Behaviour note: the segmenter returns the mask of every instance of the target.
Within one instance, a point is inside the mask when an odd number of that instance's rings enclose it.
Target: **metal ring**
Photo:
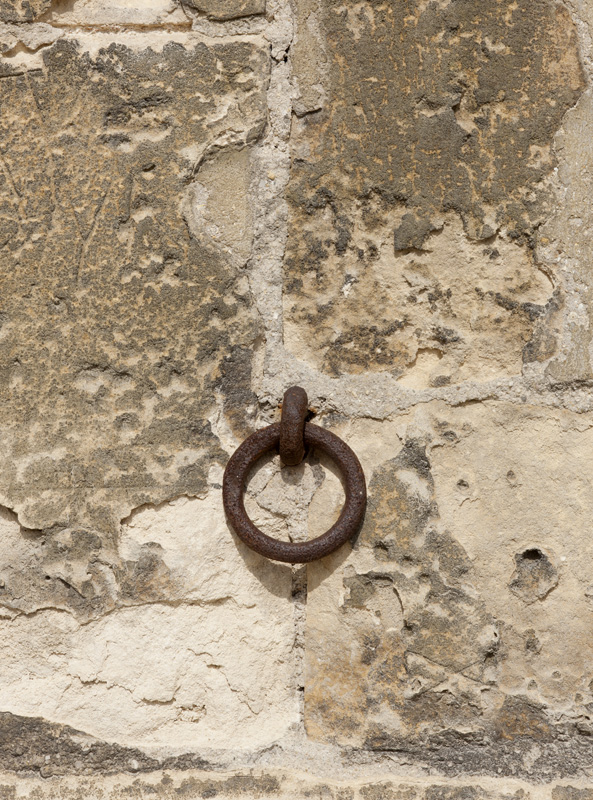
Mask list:
[[[223,502],[228,521],[235,532],[251,549],[271,559],[291,563],[307,563],[330,554],[358,532],[366,507],[366,485],[363,470],[354,452],[338,437],[329,431],[311,423],[305,423],[304,438],[305,446],[318,448],[329,455],[340,468],[345,484],[345,503],[338,519],[327,532],[317,538],[304,542],[295,543],[280,541],[265,534],[255,526],[246,513],[243,500],[243,493],[249,469],[264,453],[277,449],[280,439],[280,423],[276,423],[254,433],[240,445],[228,462],[223,479]]]
[[[305,454],[304,429],[308,408],[308,398],[305,390],[298,386],[292,386],[285,392],[282,405],[282,411],[280,425],[279,454],[284,464],[293,466],[301,463]]]

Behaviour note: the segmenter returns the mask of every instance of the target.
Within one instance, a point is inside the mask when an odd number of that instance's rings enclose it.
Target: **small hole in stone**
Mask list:
[[[51,576],[47,575],[45,577],[46,582],[47,581],[51,580]]]
[[[542,552],[536,548],[532,548],[534,549],[529,549],[523,552],[522,557],[525,560],[533,561],[540,560],[543,556]]]
[[[462,479],[459,479],[457,483],[457,487],[461,489],[467,489],[469,488],[469,484],[466,480]]]

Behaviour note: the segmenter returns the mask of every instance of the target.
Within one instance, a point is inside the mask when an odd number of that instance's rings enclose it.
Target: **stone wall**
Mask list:
[[[332,798],[336,800],[593,800],[593,89],[593,1],[575,0],[0,0],[0,798]],[[228,457],[250,432],[278,420],[281,395],[291,383],[306,387],[317,423],[344,437],[361,459],[370,491],[366,518],[357,540],[307,567],[270,562],[249,550],[231,533],[222,510],[221,479]],[[300,466],[280,469],[278,457],[264,459],[248,485],[247,506],[253,520],[272,536],[297,541],[322,533],[338,515],[344,496],[335,465],[315,451]]]

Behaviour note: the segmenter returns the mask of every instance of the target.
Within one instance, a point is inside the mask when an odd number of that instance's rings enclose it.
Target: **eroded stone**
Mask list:
[[[566,117],[557,138],[557,150],[560,160],[558,174],[561,201],[555,206],[553,214],[543,227],[539,241],[539,253],[555,270],[570,296],[567,312],[561,317],[562,334],[560,351],[547,368],[547,373],[554,383],[566,384],[576,380],[590,380],[593,375],[590,350],[593,287],[588,266],[591,256],[591,230],[593,221],[588,200],[591,173],[593,168],[593,151],[589,138],[585,135],[593,109],[593,95],[589,89]]]
[[[47,563],[46,607],[35,580],[38,570],[12,560],[16,552],[3,549],[1,570],[3,617],[0,621],[0,639],[5,656],[0,667],[0,707],[13,715],[39,717],[52,723],[68,724],[96,740],[95,757],[103,755],[111,767],[135,755],[99,746],[102,741],[125,747],[158,747],[164,752],[177,754],[204,748],[254,748],[279,739],[297,719],[298,709],[293,673],[293,628],[290,569],[263,560],[231,537],[226,525],[219,490],[202,500],[185,498],[137,512],[122,527],[119,564],[109,564],[101,554],[96,554],[88,575],[75,573],[65,554],[52,565]],[[19,603],[13,599],[15,592],[29,592],[21,607],[39,606],[33,615],[15,613]],[[95,580],[97,570],[104,580],[103,597]],[[99,614],[110,600],[110,614]],[[93,549],[87,541],[81,543],[89,553]],[[156,767],[153,759],[142,767]]]
[[[515,555],[516,567],[509,585],[510,589],[527,603],[531,603],[542,599],[558,585],[558,572],[546,554],[540,548],[529,548],[524,551]]]
[[[364,234],[362,258],[353,260],[349,253],[333,257],[320,285],[314,272],[308,272],[297,283],[314,305],[289,291],[284,304],[289,315],[285,325],[285,343],[299,357],[337,376],[347,372],[364,373],[370,366],[393,373],[406,386],[417,389],[449,385],[466,379],[489,380],[520,373],[523,361],[540,361],[549,358],[557,345],[549,324],[558,314],[561,301],[544,272],[536,269],[527,249],[500,235],[494,243],[469,242],[459,221],[450,217],[444,229],[427,237],[423,252],[393,253],[391,226],[387,220],[378,221],[372,232]],[[354,221],[355,231],[362,231],[362,218],[384,203],[372,200],[361,203]],[[320,348],[320,338],[329,345]]]
[[[2,797],[8,800],[17,797],[42,799],[58,796],[64,800],[100,794],[118,800],[131,796],[161,798],[175,797],[256,800],[308,800],[313,797],[322,800],[528,800],[536,793],[543,800],[588,800],[592,789],[561,785],[538,787],[532,793],[516,782],[490,780],[486,786],[479,780],[468,782],[439,782],[435,779],[406,779],[388,775],[373,778],[347,777],[342,772],[338,778],[325,776],[323,766],[307,771],[268,767],[235,769],[218,772],[206,767],[183,770],[182,763],[170,761],[168,766],[150,774],[128,774],[135,772],[144,773],[144,765],[130,757],[133,764],[128,773],[115,771],[99,780],[86,774],[76,778],[54,778],[50,780],[30,776],[16,777],[7,772],[0,773]]]
[[[46,18],[51,19],[52,24],[57,26],[92,25],[106,26],[131,24],[135,27],[165,25],[183,26],[189,27],[191,23],[177,0],[74,0],[68,3],[53,3]]]
[[[91,530],[112,544],[121,519],[137,506],[181,494],[197,494],[205,489],[207,470],[227,459],[211,426],[220,409],[228,408],[232,429],[244,435],[256,408],[250,388],[250,357],[261,327],[252,309],[247,281],[238,273],[249,249],[242,231],[248,223],[248,198],[236,189],[237,223],[227,213],[228,236],[220,242],[186,214],[202,162],[226,158],[227,147],[237,154],[236,170],[249,170],[248,151],[264,129],[267,56],[260,46],[242,41],[208,46],[194,40],[137,50],[115,41],[92,55],[74,41],[64,39],[43,51],[43,69],[4,77],[0,106],[2,151],[0,185],[2,336],[0,345],[1,395],[3,409],[0,496],[4,504],[18,511],[22,524],[34,529]]]
[[[309,567],[306,648],[305,720],[310,737],[354,747],[403,752],[454,774],[466,771],[529,776],[576,775],[589,761],[593,650],[588,632],[591,547],[589,532],[593,500],[586,486],[591,465],[593,420],[590,416],[538,408],[486,403],[452,408],[433,403],[389,423],[358,422],[348,424],[348,442],[360,456],[369,481],[369,504],[365,522],[353,550],[343,550]],[[317,506],[335,503],[329,484],[318,489]]]
[[[555,351],[554,333],[538,334],[539,316],[551,313],[559,301],[549,285],[545,296],[533,301],[531,294],[541,280],[530,249],[535,231],[550,211],[550,195],[544,186],[556,163],[551,143],[565,113],[577,100],[584,86],[573,25],[566,11],[552,0],[484,5],[478,2],[374,4],[364,2],[347,7],[329,0],[310,12],[325,38],[328,76],[317,83],[303,71],[308,97],[296,109],[299,114],[315,107],[313,87],[328,96],[322,111],[308,114],[293,126],[292,161],[285,311],[290,350],[332,374],[388,369],[402,375],[414,364],[419,350],[431,349],[435,358],[448,357],[461,340],[481,355],[482,344],[472,342],[473,336],[457,329],[465,315],[470,332],[474,321],[489,341],[485,362],[498,361],[510,371],[518,369],[517,351],[527,346],[526,361],[549,359]],[[453,255],[438,254],[440,275],[429,280],[418,308],[418,282],[407,283],[405,274],[411,263],[425,260],[424,250],[439,251],[437,231],[448,239],[451,212],[462,221],[464,231]],[[522,268],[505,269],[499,255],[513,246]],[[474,277],[476,266],[493,286],[484,297]],[[449,328],[454,341],[439,341],[438,328]],[[467,353],[467,374],[483,378]],[[300,36],[305,37],[309,16],[303,13]],[[524,277],[517,295],[511,275]],[[458,379],[444,372],[433,379]]]
[[[295,27],[290,56],[293,68],[293,80],[299,92],[293,100],[294,111],[299,116],[320,110],[327,98],[326,87],[328,64],[325,48],[325,38],[322,31],[323,7],[323,0],[292,0],[291,5],[295,19]]]

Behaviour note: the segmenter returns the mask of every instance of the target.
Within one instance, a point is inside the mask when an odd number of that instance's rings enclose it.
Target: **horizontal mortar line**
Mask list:
[[[191,22],[167,23],[145,23],[147,24],[121,22],[105,23],[75,23],[61,22],[59,23],[46,23],[57,31],[63,31],[69,34],[73,32],[88,33],[114,33],[130,31],[141,33],[152,33],[157,32],[170,33],[182,32],[193,33],[196,37],[205,36],[211,38],[219,38],[194,28]],[[226,29],[229,23],[220,23],[210,22],[214,25],[220,25],[220,34],[235,37],[257,35],[261,31],[247,31],[235,32]],[[264,28],[267,22],[260,27]]]
[[[153,33],[156,31],[160,31],[164,33],[187,32],[191,32],[191,22],[185,22],[165,24],[153,23],[142,24],[134,23],[107,23],[103,24],[99,23],[93,24],[67,23],[65,22],[60,24],[48,23],[57,31],[88,33],[98,32],[101,33],[114,33],[126,31]]]

